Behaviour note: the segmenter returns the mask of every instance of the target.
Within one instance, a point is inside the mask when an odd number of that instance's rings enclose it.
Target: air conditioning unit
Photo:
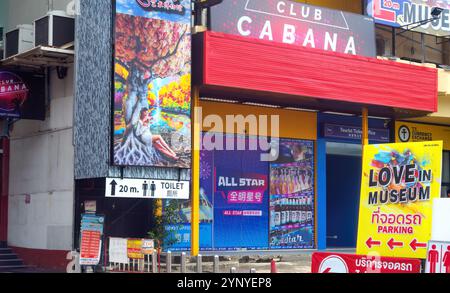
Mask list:
[[[75,28],[75,20],[73,16],[69,16],[63,11],[49,11],[47,15],[39,19],[34,22],[35,36],[35,46],[40,46],[61,47],[70,43],[74,42]]]
[[[18,25],[15,30],[10,31],[5,34],[5,44],[4,57],[7,58],[24,52],[33,48],[34,46],[34,33],[32,25],[22,24],[24,25]]]

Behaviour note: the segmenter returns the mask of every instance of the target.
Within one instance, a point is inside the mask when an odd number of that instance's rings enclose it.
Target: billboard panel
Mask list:
[[[372,18],[361,15],[339,11],[292,1],[269,0],[265,1],[255,0],[236,0],[234,1],[226,1],[211,8],[211,30],[214,31],[271,41],[342,53],[375,57],[376,55],[374,22]]]
[[[148,166],[190,168],[191,159],[191,38],[191,1],[170,1],[116,0],[115,29],[114,86],[113,95],[113,164],[121,166]]]
[[[366,255],[370,253],[377,253],[381,256],[389,256],[419,258],[426,258],[426,244],[431,239],[432,200],[440,197],[442,160],[442,141],[430,141],[432,142],[370,145],[364,147],[363,165],[358,229],[357,254]]]

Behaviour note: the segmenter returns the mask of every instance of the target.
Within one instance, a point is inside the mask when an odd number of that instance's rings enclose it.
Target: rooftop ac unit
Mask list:
[[[75,26],[75,21],[74,17],[68,15],[63,11],[49,11],[47,15],[39,19],[34,22],[35,26],[35,46],[40,46],[61,47],[69,43],[74,42]]]
[[[7,58],[24,52],[33,48],[34,46],[33,41],[34,43],[34,34],[32,25],[22,24],[24,25],[18,25],[15,29],[10,31],[5,34],[5,48],[4,57]]]

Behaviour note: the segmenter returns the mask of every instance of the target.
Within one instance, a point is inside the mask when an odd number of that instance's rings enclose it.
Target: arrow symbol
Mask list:
[[[397,242],[393,240],[395,239],[391,238],[388,242],[389,243],[387,243],[390,249],[392,250],[396,247],[403,247],[403,242]]]
[[[116,190],[117,182],[114,180],[110,183],[111,187],[111,196],[115,196],[116,194]]]
[[[427,244],[425,243],[421,243],[416,240],[418,239],[414,239],[410,244],[410,246],[415,252],[417,249],[418,248],[426,248],[427,246]]]
[[[332,268],[327,268],[321,273],[323,273],[325,274],[330,273],[331,269]]]
[[[379,246],[381,245],[381,241],[374,241],[371,236],[366,242],[366,246],[367,244],[368,248],[372,248],[372,246]]]

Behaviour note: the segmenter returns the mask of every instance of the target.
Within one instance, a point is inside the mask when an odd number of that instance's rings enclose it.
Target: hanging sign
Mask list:
[[[364,147],[362,180],[358,230],[357,254],[364,255],[375,252],[382,256],[388,256],[418,258],[426,258],[426,252],[427,242],[431,239],[432,206],[432,200],[440,197],[442,158],[442,141],[433,142],[369,145]]]
[[[331,138],[343,139],[358,140],[362,140],[362,129],[361,127],[341,125],[331,124],[324,124],[324,137]],[[369,140],[371,141],[385,143],[389,142],[390,138],[389,131],[388,129],[375,129],[371,128],[369,131]]]
[[[0,118],[3,117],[20,119],[41,120],[45,120],[45,80],[44,75],[22,72],[2,71],[0,70]]]
[[[105,197],[132,198],[162,199],[190,199],[190,181],[161,180],[145,179],[130,179],[108,178],[106,180]]]
[[[80,265],[98,265],[101,255],[102,240],[104,221],[104,216],[98,216],[94,215],[84,214],[83,216],[82,214],[81,229],[80,260]]]
[[[342,53],[375,57],[376,53],[374,23],[372,18],[364,16],[291,1],[265,0],[237,0],[233,1],[225,1],[211,8],[211,30],[214,31],[288,44]]]

